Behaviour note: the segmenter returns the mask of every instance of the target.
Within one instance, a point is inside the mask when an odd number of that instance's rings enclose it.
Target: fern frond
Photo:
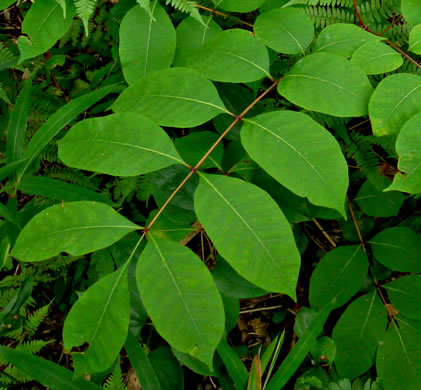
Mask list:
[[[112,373],[107,379],[103,386],[104,389],[109,390],[127,390],[127,387],[123,379],[120,365],[119,361],[115,366]]]
[[[207,27],[202,18],[196,6],[198,2],[191,0],[167,0],[166,2],[167,6],[169,4],[177,10],[181,11],[182,12],[189,13],[191,17],[192,17],[199,21],[203,26]]]
[[[29,338],[33,336],[39,327],[46,317],[51,303],[48,304],[31,313],[28,317],[24,325],[24,328]]]
[[[34,354],[38,353],[42,348],[49,344],[53,342],[55,340],[46,340],[48,341],[42,340],[31,340],[17,345],[15,349],[19,351]]]
[[[138,183],[139,179],[138,177],[122,177],[124,178],[116,179],[116,185],[114,189],[114,198],[119,200],[122,201],[125,199],[136,190],[136,187]]]
[[[88,28],[89,24],[89,20],[92,15],[94,12],[96,5],[96,0],[75,0],[74,5],[75,3],[76,10],[78,17],[82,20],[85,31],[86,36],[90,35],[89,34],[89,30]]]
[[[148,14],[153,21],[155,21],[155,18],[153,16],[152,9],[151,11],[150,4],[150,0],[137,0],[137,3],[144,9],[145,9]]]

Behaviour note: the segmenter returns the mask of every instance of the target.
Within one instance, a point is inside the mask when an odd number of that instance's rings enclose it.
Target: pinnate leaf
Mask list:
[[[79,256],[107,247],[132,231],[139,229],[139,227],[120,215],[109,206],[104,204],[86,201],[81,201],[55,205],[45,209],[30,220],[19,235],[11,255],[22,261],[32,262],[48,259],[62,252],[66,252],[72,255]]]
[[[111,108],[117,113],[126,112],[135,112],[140,113],[150,118],[159,125],[184,128],[197,126],[202,124],[222,113],[228,113],[215,88],[211,82],[192,69],[180,68],[172,68],[155,72],[128,87],[119,97]]]
[[[401,315],[394,317],[398,322],[391,321],[383,343],[379,345],[376,361],[376,370],[383,383],[386,390],[402,389],[409,390],[418,390],[421,386],[421,356],[419,352],[419,347],[421,344],[421,321],[417,321],[409,319]]]
[[[305,114],[291,111],[275,111],[244,120],[244,124],[241,131],[242,144],[251,157],[255,161],[281,184],[299,196],[307,197],[313,204],[338,209],[343,215],[345,198],[348,185],[348,169],[346,161],[335,138],[323,127]]]
[[[268,47],[280,53],[289,54],[300,54],[305,55],[305,51],[313,40],[314,32],[314,27],[310,18],[301,10],[294,8],[278,8],[271,11],[266,12],[260,15],[256,20],[254,27],[255,34],[263,40]]]
[[[119,49],[121,64],[124,76],[128,83],[131,84],[141,79],[149,73],[162,69],[169,68],[172,62],[175,50],[176,42],[176,37],[175,30],[169,17],[164,9],[160,6],[158,0],[152,5],[151,16],[146,9],[136,6],[127,12],[121,23],[119,35],[120,39]]]
[[[421,148],[418,146],[421,145],[421,112],[420,112],[409,119],[403,126],[398,136],[396,143],[396,150],[399,155],[398,167],[400,172],[395,175],[393,182],[386,190],[396,190],[411,193],[421,193]]]
[[[383,79],[378,85],[371,97],[369,104],[369,115],[371,122],[374,136],[380,136],[392,134],[398,134],[405,122],[414,115],[421,112],[421,77],[411,74],[402,73],[391,75]]]
[[[385,266],[393,270],[404,272],[421,272],[421,263],[417,254],[421,253],[421,241],[418,235],[412,230],[406,227],[394,227],[385,229],[368,241],[372,248],[375,259]]]
[[[372,87],[366,75],[362,70],[339,55],[328,53],[315,53],[301,59],[293,66],[288,74],[278,83],[278,90],[280,94],[293,103],[306,109],[316,111],[335,116],[344,117],[362,116],[367,114],[367,105],[372,92]]]
[[[368,42],[377,42],[383,40],[384,38],[372,34],[353,24],[335,23],[323,29],[317,38],[315,48],[317,52],[327,52],[337,54],[348,58],[360,47]]]
[[[181,352],[188,353],[206,364],[212,369],[212,358],[223,333],[225,325],[224,310],[222,300],[209,272],[205,266],[196,255],[187,248],[178,243],[154,237],[150,235],[148,243],[139,259],[136,272],[139,291],[144,305],[158,332],[165,339],[176,349]]]
[[[128,330],[130,314],[130,301],[127,278],[127,266],[122,266],[116,271],[104,277],[88,288],[71,309],[65,321],[63,331],[63,341],[66,349],[70,349],[81,345],[85,342],[89,343],[89,347],[81,354],[77,353],[73,355],[78,376],[86,372],[95,373],[104,371],[112,365],[124,344]]]
[[[382,286],[387,292],[389,298],[393,306],[401,313],[407,317],[419,320],[421,320],[421,303],[420,299],[421,293],[421,275],[408,275],[395,280]]]
[[[335,307],[339,307],[349,300],[360,288],[364,282],[368,269],[368,260],[367,256],[360,245],[353,245],[349,246],[336,247],[323,257],[313,273],[311,279],[309,296],[311,307],[318,311],[334,298],[336,298]]]
[[[269,70],[269,56],[266,48],[261,39],[242,29],[234,29],[230,30],[226,30],[210,38],[198,49],[193,53],[188,62],[188,66],[198,71],[210,80],[233,83],[248,82],[259,80],[270,75]]]
[[[200,221],[219,252],[241,276],[258,286],[268,291],[284,292],[294,298],[300,260],[289,223],[273,199],[265,192],[256,186],[241,180],[218,175],[201,174],[199,185],[195,193],[194,201],[196,213]]]
[[[59,141],[59,157],[67,166],[118,176],[135,176],[158,170],[174,164],[184,164],[168,135],[157,125],[151,120],[143,115],[136,113],[120,113],[104,117],[87,119],[79,122]]]
[[[373,290],[372,292],[361,297],[352,302],[341,316],[334,329],[332,336],[337,348],[335,360],[335,365],[340,376],[352,379],[366,372],[375,363],[375,356],[377,348],[384,336],[387,323],[387,316],[386,311],[380,299],[377,295],[377,291]]]

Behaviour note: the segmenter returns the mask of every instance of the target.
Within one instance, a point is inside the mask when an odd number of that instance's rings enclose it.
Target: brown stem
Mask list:
[[[381,34],[377,33],[369,28],[363,21],[360,14],[356,1],[357,0],[353,0],[353,3],[355,11],[359,21],[360,27],[369,32],[373,34],[378,36],[382,36],[387,30],[387,29]],[[420,69],[421,69],[421,65],[411,57],[392,42],[390,40],[386,39],[386,43],[391,47],[397,51],[404,57],[414,64]]]
[[[267,90],[258,97],[238,116],[236,118],[228,128],[226,129],[212,146],[199,161],[194,167],[192,167],[190,172],[169,197],[146,228],[143,230],[147,233],[155,223],[158,218],[162,213],[171,201],[175,196],[181,189],[185,184],[193,175],[214,150],[223,139],[242,118],[262,99],[271,91],[276,87],[280,80],[276,80]]]
[[[234,17],[230,15],[226,14],[220,12],[215,9],[212,9],[198,4],[194,4],[194,6],[203,10],[205,10],[212,13],[213,14],[219,15],[227,18],[236,20],[237,21],[242,24],[246,25],[252,28],[254,28],[254,25],[247,22],[245,22],[240,19]]]
[[[325,237],[329,242],[334,249],[337,246],[335,242],[324,229],[317,220],[316,218],[312,218],[312,220]]]

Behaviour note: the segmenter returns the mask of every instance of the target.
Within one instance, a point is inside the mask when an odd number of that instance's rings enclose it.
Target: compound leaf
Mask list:
[[[294,298],[300,260],[289,223],[273,199],[265,192],[256,186],[241,180],[218,175],[201,174],[199,185],[195,193],[194,201],[196,213],[200,221],[219,252],[241,276],[258,286],[269,291],[283,292]]]
[[[100,203],[85,201],[80,201],[63,204],[55,205],[44,210],[31,219],[21,232],[12,251],[11,255],[22,261],[34,262],[48,259],[62,252],[66,252],[72,255],[79,256],[107,247],[132,231],[140,228],[116,212],[110,206]]]

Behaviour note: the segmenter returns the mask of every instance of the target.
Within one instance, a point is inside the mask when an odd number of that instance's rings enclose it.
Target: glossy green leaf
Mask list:
[[[44,53],[54,45],[66,32],[69,28],[75,15],[75,8],[72,1],[68,0],[66,6],[66,18],[63,17],[63,11],[61,6],[55,1],[38,1],[32,4],[22,24],[22,33],[26,35],[19,36],[18,45],[21,55],[19,62],[20,63],[27,59],[32,58]]]
[[[86,94],[71,101],[57,111],[40,127],[32,138],[23,155],[23,158],[27,160],[18,172],[19,179],[23,176],[29,167],[43,149],[60,131],[80,114],[106,96],[111,93],[120,91],[121,87],[115,85],[111,85]]]
[[[150,118],[159,125],[184,128],[197,126],[204,123],[222,113],[228,113],[213,84],[194,70],[183,68],[172,68],[155,72],[128,87],[118,98],[111,108],[116,112],[135,112],[140,113]]]
[[[315,53],[301,59],[293,66],[288,74],[278,83],[278,92],[291,102],[306,109],[316,111],[335,116],[344,117],[362,116],[367,114],[367,105],[372,92],[371,84],[362,70],[339,55],[328,53]]]
[[[398,167],[400,171],[395,176],[392,184],[386,190],[396,190],[411,193],[421,193],[421,148],[418,146],[421,145],[421,135],[420,131],[421,125],[421,112],[420,112],[409,119],[403,126],[398,136],[396,143],[396,150],[399,155]]]
[[[138,378],[141,385],[144,390],[163,390],[152,365],[148,358],[146,351],[145,351],[131,331],[129,331],[125,345],[125,349],[128,355],[131,364]]]
[[[368,42],[374,42],[383,40],[384,38],[377,36],[366,31],[356,25],[352,24],[334,23],[323,29],[317,38],[315,48],[317,52],[327,52],[337,54],[349,58],[360,47]]]
[[[139,258],[137,269],[137,280],[142,301],[158,332],[165,339],[177,350],[191,355],[212,367],[212,359],[216,348],[222,336],[225,326],[224,311],[222,300],[209,272],[205,266],[196,255],[187,248],[172,241],[159,239],[149,236],[150,240]]]
[[[212,0],[218,8],[224,10],[233,12],[246,13],[254,10],[258,8],[262,4],[263,4],[265,0]]]
[[[197,216],[219,252],[241,276],[258,286],[269,291],[282,292],[295,298],[295,290],[297,281],[300,258],[289,223],[273,199],[265,192],[258,187],[244,181],[224,176],[201,174],[199,185],[195,192],[194,203]],[[222,215],[224,223],[220,224]]]
[[[292,350],[287,356],[280,367],[269,382],[269,383],[265,390],[277,390],[282,389],[297,370],[307,355],[314,343],[316,339],[323,330],[323,326],[332,308],[332,304],[328,303],[317,315],[311,323],[309,327],[304,334],[298,341]]]
[[[112,200],[104,194],[99,193],[92,190],[69,183],[64,182],[62,181],[41,176],[27,176],[23,178],[18,187],[21,192],[32,195],[41,196],[60,201],[71,202],[83,200],[87,200],[104,203],[111,205],[113,205]]]
[[[385,78],[380,82],[372,95],[369,104],[369,115],[371,122],[374,135],[379,136],[393,134],[398,134],[405,122],[414,115],[421,111],[421,77],[411,74],[402,73],[391,75]]]
[[[174,143],[176,148],[183,158],[189,165],[194,167],[208,150],[215,144],[219,137],[217,133],[206,131],[192,133],[184,137],[177,138]],[[200,169],[215,168],[221,169],[222,159],[224,152],[223,144],[219,143],[213,151],[200,167]]]
[[[92,382],[82,378],[73,379],[73,372],[57,364],[26,352],[18,351],[14,349],[3,346],[0,346],[0,356],[4,359],[18,368],[20,372],[34,379],[43,385],[53,390],[101,390],[102,388]]]
[[[23,159],[21,159],[8,164],[0,168],[0,180],[2,180],[11,175],[26,164],[30,160],[27,158]]]
[[[408,275],[395,280],[382,286],[387,292],[389,298],[393,306],[401,313],[407,317],[415,319],[421,320],[421,303],[420,299],[421,293],[421,275]]]
[[[127,266],[122,266],[116,271],[106,276],[88,288],[72,307],[66,318],[63,329],[63,339],[64,347],[69,350],[74,347],[78,347],[86,342],[90,345],[82,354],[76,353],[78,364],[90,373],[102,372],[109,368],[118,356],[126,340],[129,325],[130,309],[130,300],[127,279]],[[77,377],[86,372],[76,372]]]
[[[59,142],[59,157],[67,166],[118,176],[136,176],[158,170],[174,164],[184,164],[168,135],[150,119],[140,114],[127,112],[125,113],[115,114],[100,118],[91,118],[77,123]]]
[[[254,27],[255,34],[264,41],[266,45],[277,52],[287,54],[300,54],[305,55],[305,51],[313,40],[314,32],[314,28],[313,23],[309,17],[302,10],[295,8],[278,8],[271,11],[266,12],[257,17]]]
[[[222,294],[221,295],[224,304],[225,318],[225,329],[227,333],[233,330],[237,324],[239,317],[240,307],[240,303],[238,298],[236,298]]]
[[[164,8],[160,6],[158,1],[155,1],[151,8],[152,18],[146,10],[137,5],[128,11],[121,22],[119,34],[120,38],[119,52],[122,70],[127,83],[132,84],[141,79],[148,74],[157,70],[169,68],[172,62],[174,55],[176,43],[176,37],[175,30],[169,17]]]
[[[194,51],[199,48],[210,38],[216,35],[222,31],[222,28],[213,20],[212,16],[205,18],[205,26],[196,19],[192,17],[187,17],[180,22],[176,29],[177,42],[174,57],[173,65],[178,67],[187,66]]]
[[[406,227],[394,227],[385,229],[368,241],[371,246],[375,259],[385,266],[392,270],[404,272],[421,272],[421,263],[417,254],[421,253],[421,241],[418,235],[412,230]]]
[[[56,205],[46,209],[32,218],[19,235],[11,255],[20,260],[32,262],[48,259],[62,252],[66,252],[78,256],[98,250],[111,245],[127,234],[139,228],[139,227],[117,213],[109,206],[99,203],[84,201]]]
[[[212,270],[212,275],[220,292],[230,297],[241,298],[252,298],[265,295],[269,292],[256,286],[241,276],[231,267],[229,263],[220,256],[218,256],[215,264]]]
[[[32,94],[32,77],[25,84],[18,97],[9,120],[7,131],[7,162],[11,163],[22,158],[24,148],[26,139],[26,133],[27,125],[30,109]]]
[[[420,19],[420,23],[415,26],[411,31],[409,37],[409,46],[408,50],[416,54],[421,55],[421,17]]]
[[[335,308],[341,306],[351,298],[361,287],[367,275],[368,269],[368,260],[367,256],[360,245],[352,245],[350,246],[336,247],[324,256],[314,271],[311,278],[309,296],[311,307],[317,310],[319,310],[332,300],[332,298],[336,298]]]
[[[403,59],[401,55],[389,46],[381,42],[375,41],[374,40],[366,43],[358,48],[352,55],[351,62],[363,69],[365,73],[369,75],[386,73],[398,69],[403,63]]]
[[[335,360],[335,366],[340,376],[352,379],[363,374],[374,364],[377,348],[384,336],[387,323],[387,317],[386,310],[377,294],[376,290],[359,298],[352,302],[341,316],[334,329],[332,336],[337,348]]]
[[[379,345],[376,361],[376,368],[378,375],[382,381],[385,390],[405,389],[406,390],[417,390],[421,388],[421,356],[419,352],[419,347],[421,344],[421,322],[409,319],[400,315],[397,317],[393,317],[397,320],[397,324],[392,320],[390,324],[383,343]]]
[[[417,0],[402,0],[401,3],[401,11],[407,22],[414,26],[420,23],[421,23],[421,3]]]
[[[356,201],[361,210],[366,214],[370,216],[381,217],[390,217],[398,215],[399,210],[406,198],[401,192],[395,191],[384,192],[383,190],[391,184],[389,179],[382,176],[379,176],[377,180],[378,187],[373,184],[370,180],[366,180],[361,187],[354,201]]]
[[[254,36],[248,31],[241,29],[233,29],[231,30],[226,30],[210,38],[198,49],[192,54],[187,65],[201,73],[210,80],[233,83],[243,82],[244,83],[259,80],[265,77],[270,77],[269,68],[269,56],[266,48],[261,39]]]
[[[276,111],[259,115],[253,118],[245,119],[241,132],[241,140],[244,147],[250,156],[254,160],[265,170],[280,183],[299,196],[306,197],[314,204],[337,209],[343,214],[345,213],[344,206],[346,193],[348,186],[348,167],[339,145],[333,136],[323,127],[305,114],[291,111]]]

